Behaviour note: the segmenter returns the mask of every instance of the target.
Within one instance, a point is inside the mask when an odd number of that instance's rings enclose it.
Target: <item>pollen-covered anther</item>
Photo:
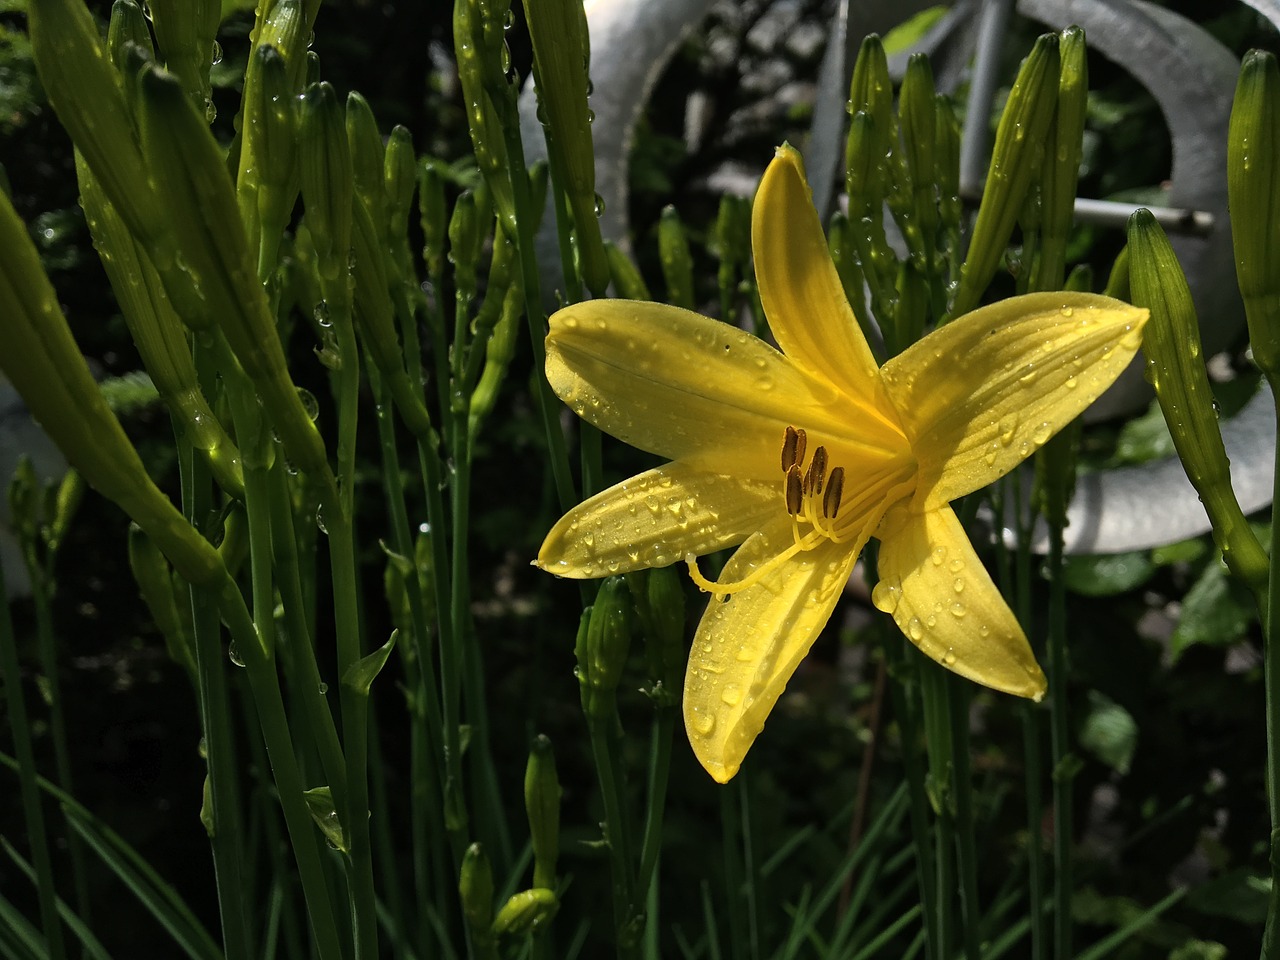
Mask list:
[[[802,481],[798,465],[794,463],[787,469],[785,484],[785,497],[787,510],[790,515],[794,517],[799,515],[803,507],[803,496]]]
[[[818,446],[815,451],[811,462],[804,478],[804,492],[806,496],[817,496],[822,491],[827,469],[828,458],[825,446]]]
[[[838,512],[843,491],[844,467],[834,467],[827,479],[826,489],[823,496],[822,510],[824,519],[833,519]]]
[[[807,444],[807,439],[805,430],[787,426],[785,431],[781,457],[781,469],[785,474],[794,466],[803,463]]]

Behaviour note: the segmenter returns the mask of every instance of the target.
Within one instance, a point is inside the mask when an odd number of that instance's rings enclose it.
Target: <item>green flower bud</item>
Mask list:
[[[1274,54],[1255,50],[1248,53],[1243,61],[1230,119],[1228,150],[1228,196],[1238,281],[1245,306],[1254,361],[1274,386],[1280,370],[1280,245],[1276,241],[1276,226],[1280,213],[1280,72]]]
[[[325,81],[307,89],[302,101],[300,135],[300,157],[302,164],[302,190],[308,222],[322,278],[333,282],[346,274],[350,257],[354,184],[352,162],[345,127],[344,115],[333,87]]]
[[[522,936],[531,933],[545,922],[556,911],[557,903],[554,892],[549,889],[536,888],[519,892],[510,897],[500,910],[492,925],[493,933],[497,936]]]
[[[264,239],[281,235],[288,224],[298,192],[297,146],[299,124],[296,99],[292,94],[286,61],[274,47],[259,44],[254,50],[246,78],[244,107],[246,118],[244,137],[257,158],[252,167],[242,169],[237,189],[243,206],[253,202],[255,208],[246,211],[246,223],[257,223]]]
[[[519,271],[510,263],[499,275],[498,281],[504,285],[496,322],[487,336],[483,370],[472,394],[469,412],[469,429],[473,438],[477,436],[481,425],[496,403],[499,389],[514,355],[524,309],[523,282]],[[499,244],[507,248],[506,258],[514,259],[514,247],[502,231],[498,231],[494,239],[496,262]],[[493,270],[491,270],[490,291],[486,296],[484,307],[488,309],[494,287]]]
[[[608,257],[611,280],[619,296],[623,298],[637,300],[651,300],[652,296],[638,268],[632,259],[615,244],[610,241],[605,241],[606,253]]]
[[[682,581],[673,566],[648,570],[644,583],[645,605],[648,616],[646,628],[646,657],[651,675],[662,687],[663,691],[677,704],[681,695],[688,653],[686,639],[685,593]]]
[[[909,247],[917,257],[917,269],[928,272],[935,247],[938,220],[936,171],[937,165],[936,147],[937,125],[934,79],[927,57],[921,53],[910,57],[901,90],[899,105],[902,143],[907,176],[912,188],[911,209],[915,215],[905,224],[904,235]]]
[[[161,632],[170,658],[181,667],[193,681],[197,675],[191,634],[180,612],[187,599],[176,594],[169,566],[161,552],[137,524],[130,524],[128,541],[128,555],[130,567],[152,619]]]
[[[383,184],[384,178],[385,150],[376,120],[368,103],[358,92],[352,91],[347,98],[345,122],[356,195],[362,199],[378,223],[383,219],[386,197]]]
[[[1150,212],[1142,208],[1131,216],[1128,227],[1130,283],[1134,305],[1149,308],[1152,317],[1146,327],[1143,348],[1147,358],[1147,373],[1173,438],[1178,455],[1209,516],[1215,540],[1229,568],[1255,591],[1267,589],[1268,561],[1242,513],[1231,486],[1229,468],[1201,350],[1199,327],[1187,281],[1163,230]]]
[[[943,228],[958,239],[963,213],[959,182],[960,129],[950,97],[939,95],[935,99],[935,179],[938,186],[940,215]]]
[[[534,57],[533,65],[540,115],[546,124],[548,149],[572,211],[582,277],[587,287],[597,296],[603,295],[609,281],[609,267],[598,220],[593,145],[591,130],[592,113],[588,106],[588,71],[589,55],[585,14],[581,0],[525,0],[524,6]]]
[[[108,28],[107,47],[111,62],[122,72],[123,56],[123,48],[130,43],[136,44],[148,54],[154,57],[154,49],[144,13],[138,4],[132,0],[114,0]]]
[[[161,206],[145,174],[147,169],[133,129],[121,79],[107,57],[91,14],[81,0],[31,0],[27,7],[29,33],[38,74],[49,99],[77,149],[81,151],[128,226],[147,247],[172,256],[172,250],[163,242]],[[168,265],[162,258],[156,266]]]
[[[630,647],[632,606],[624,577],[611,577],[604,581],[592,607],[584,647],[579,656],[579,674],[584,712],[589,721],[607,721],[616,716],[616,692]]]
[[[416,183],[416,159],[410,130],[398,124],[392,131],[386,147],[383,176],[383,185],[388,204],[388,236],[392,243],[407,243],[408,222]],[[407,270],[410,266],[407,262],[397,266],[402,270]]]
[[[466,849],[460,869],[459,891],[463,912],[472,935],[479,944],[488,943],[491,937],[491,927],[493,920],[494,882],[490,862],[480,843],[473,843]]]
[[[149,534],[185,579],[200,585],[227,579],[217,552],[187,522],[150,479],[135,450],[97,387],[58,307],[57,298],[39,262],[37,251],[7,197],[0,195],[0,247],[6,254],[0,261],[0,339],[6,346],[0,353],[0,371],[8,377],[37,420],[73,466],[93,486],[124,509]]]
[[[302,470],[318,476],[330,476],[323,441],[302,404],[289,375],[282,346],[238,216],[234,190],[219,149],[205,124],[186,100],[178,83],[153,65],[141,74],[144,143],[153,173],[164,194],[177,242],[187,265],[199,279],[201,290],[231,349],[263,401],[264,409],[293,462]]]
[[[1061,287],[1065,270],[1065,250],[1074,215],[1074,208],[1087,103],[1087,62],[1084,31],[1077,27],[1070,27],[1062,32],[1060,39],[1060,74],[1055,122],[1049,126],[1041,175],[1041,244],[1039,268],[1034,287],[1039,290],[1053,290]]]
[[[886,54],[878,34],[869,34],[863,40],[852,72],[850,94],[850,111],[853,115],[860,111],[866,111],[871,117],[882,147],[876,156],[883,157],[888,148],[893,127],[893,85],[889,74]]]
[[[477,283],[478,256],[482,234],[482,221],[477,211],[477,197],[470,191],[466,191],[458,197],[449,221],[448,231],[449,243],[449,257],[454,269],[456,281],[459,291],[466,291],[474,295]]]
[[[221,20],[221,0],[149,0],[149,7],[160,55],[169,71],[178,77],[196,109],[208,115],[210,106],[209,71],[215,55],[214,49],[216,32]]]
[[[428,157],[421,164],[419,170],[419,205],[421,226],[424,238],[423,257],[429,276],[434,279],[442,277],[447,243],[447,208],[444,189],[444,179],[440,171],[440,161]]]
[[[505,84],[505,69],[498,61],[502,44],[502,20],[497,21],[497,49],[493,42],[493,10],[496,4],[482,0],[458,0],[454,5],[453,25],[454,47],[475,160],[491,190],[505,230],[514,236],[516,232],[514,196],[507,166],[507,153],[501,119],[491,98],[498,85]]]
[[[845,294],[866,336],[869,329],[862,273],[852,227],[848,217],[838,210],[833,213],[827,230],[828,246]]]
[[[1024,61],[1008,98],[998,126],[991,161],[968,252],[961,270],[960,283],[949,317],[966,313],[974,308],[994,275],[1024,204],[1028,189],[1039,167],[1045,139],[1056,110],[1059,81],[1059,42],[1057,34],[1045,34],[1038,38],[1032,51]]]
[[[554,888],[559,847],[560,809],[561,788],[559,784],[551,742],[545,735],[538,735],[532,744],[526,769],[524,783],[524,795],[534,859],[533,883],[536,888]]]
[[[135,345],[158,393],[194,448],[202,452],[222,490],[235,497],[243,497],[243,476],[238,449],[210,407],[200,388],[188,339],[154,268],[107,200],[81,154],[75,155],[84,216]]]
[[[693,283],[693,263],[685,228],[675,208],[669,204],[662,211],[658,231],[660,260],[667,289],[668,300],[671,304],[693,310],[695,303]]]

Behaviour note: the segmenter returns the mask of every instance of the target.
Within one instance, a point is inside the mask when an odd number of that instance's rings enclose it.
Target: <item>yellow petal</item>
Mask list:
[[[759,293],[771,331],[785,354],[799,365],[830,380],[844,392],[873,406],[878,393],[877,365],[847,301],[812,200],[799,154],[787,145],[780,148],[762,178],[754,203],[752,225],[752,247]]]
[[[700,555],[737,545],[762,526],[768,516],[782,513],[782,479],[770,482],[746,480],[701,471],[680,463],[670,463],[646,472],[603,491],[571,510],[548,533],[535,564],[559,576],[583,579],[669,565],[684,559],[689,553]]]
[[[903,507],[886,517],[878,560],[880,580],[872,594],[876,607],[891,614],[901,630],[922,652],[962,676],[1004,692],[1039,700],[1047,684],[1020,626],[990,578],[951,508],[944,506],[921,515]]]
[[[1139,348],[1147,311],[1100,295],[1060,292],[1017,296],[974,311],[935,331],[884,365],[880,374],[912,444],[921,469],[917,498],[921,510],[938,506],[985,486],[1004,475],[1083,411],[1117,378]]]
[[[576,414],[623,441],[667,458],[746,478],[776,479],[779,469],[779,454],[786,425],[803,425],[835,434],[846,428],[836,392],[830,385],[809,376],[765,342],[732,326],[675,307],[638,301],[594,300],[569,306],[552,315],[547,343],[547,377],[554,390]]]
[[[712,597],[695,636],[687,669],[684,696],[685,726],[695,755],[713,778],[722,783],[732,779],[786,684],[828,620],[853,567],[862,544],[838,544],[824,539],[813,550],[802,552],[722,602]],[[741,579],[793,544],[791,521],[787,518],[773,523],[747,540],[726,565],[718,582],[727,583]]]

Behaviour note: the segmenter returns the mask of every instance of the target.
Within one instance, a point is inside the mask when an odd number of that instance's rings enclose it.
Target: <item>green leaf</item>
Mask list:
[[[344,853],[348,851],[347,839],[338,815],[329,786],[321,786],[304,791],[304,798],[313,819],[325,837],[326,841],[330,847]]]
[[[367,697],[373,681],[382,669],[395,645],[399,631],[394,629],[389,640],[378,649],[351,665],[344,673],[342,680],[343,685]]]
[[[1195,889],[1187,898],[1187,905],[1206,915],[1232,919],[1247,925],[1260,927],[1266,919],[1270,886],[1270,879],[1245,868],[1240,868],[1229,872]]]
[[[1246,589],[1230,576],[1223,565],[1216,560],[1208,564],[1183,599],[1181,618],[1171,637],[1170,646],[1171,660],[1176,663],[1186,649],[1198,644],[1220,647],[1231,645],[1239,641],[1256,618],[1256,608]]]
[[[1067,588],[1077,594],[1096,597],[1116,595],[1134,589],[1148,580],[1156,569],[1148,551],[1135,552],[1102,556],[1075,556],[1066,558],[1064,565],[1064,578]]]
[[[1089,691],[1089,711],[1085,718],[1080,731],[1081,747],[1120,774],[1128,774],[1137,743],[1138,733],[1137,724],[1127,710],[1097,691]]]
[[[1153,400],[1145,414],[1127,422],[1121,430],[1117,440],[1114,458],[1116,464],[1138,464],[1165,457],[1173,456],[1175,451],[1171,434],[1158,404]]]
[[[1169,955],[1169,960],[1226,960],[1229,952],[1224,945],[1216,942],[1197,940],[1191,940],[1173,949]]]

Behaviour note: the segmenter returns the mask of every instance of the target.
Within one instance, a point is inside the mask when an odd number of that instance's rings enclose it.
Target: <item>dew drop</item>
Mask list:
[[[1066,380],[1065,384],[1068,389],[1073,389],[1077,386],[1078,382],[1077,377],[1071,376]]]
[[[873,589],[872,594],[873,605],[882,612],[891,614],[896,610],[901,598],[901,588],[890,584],[885,581],[879,581]]]
[[[1074,312],[1073,307],[1065,306],[1061,308],[1060,312],[1062,316],[1068,318],[1072,317]]]
[[[952,648],[948,648],[941,660],[942,663],[947,666],[951,666],[956,663],[957,657]]]
[[[963,592],[965,588],[965,579],[957,577],[953,583],[953,592],[958,594]]]
[[[948,568],[953,574],[958,573],[963,569],[964,565],[963,560],[955,559],[948,566]]]
[[[1041,422],[1035,429],[1032,434],[1032,440],[1036,445],[1041,445],[1047,442],[1052,435],[1052,426],[1047,422]]]
[[[741,688],[733,683],[724,687],[721,693],[721,698],[724,703],[729,706],[736,706],[741,700]]]
[[[328,531],[323,518],[321,507],[318,506],[316,510],[315,521],[317,527],[321,533],[328,535]]]
[[[998,426],[1000,442],[1005,446],[1010,445],[1014,438],[1018,424],[1018,419],[1016,415],[1010,414],[1002,418],[999,422]]]
[[[953,616],[957,618],[961,618],[966,615],[967,610],[963,603],[957,601],[950,606],[950,611]]]
[[[321,681],[318,685],[318,693],[322,696],[326,695],[329,688],[326,682]]]
[[[712,714],[701,713],[693,719],[693,725],[696,733],[702,736],[709,736],[715,728],[715,718]]]
[[[314,422],[317,420],[320,411],[318,402],[314,395],[308,390],[298,386],[297,391],[298,398],[308,419]]]
[[[245,662],[239,651],[236,643],[232,640],[228,647],[228,658],[233,665],[241,668],[245,667]]]
[[[906,626],[906,632],[908,636],[912,641],[918,642],[924,637],[924,627],[918,617],[911,617]]]
[[[945,559],[947,551],[946,546],[937,546],[932,552],[931,557],[932,561],[935,566],[941,566]]]

